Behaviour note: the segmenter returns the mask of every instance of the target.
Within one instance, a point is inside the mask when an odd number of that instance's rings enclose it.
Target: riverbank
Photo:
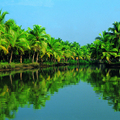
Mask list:
[[[48,64],[44,63],[46,64],[42,64],[34,62],[35,63],[25,63],[27,64],[23,63],[0,63],[0,71],[6,71],[17,70],[24,69],[22,70],[27,69],[32,69],[35,68],[33,69],[38,68],[42,68],[56,66],[65,66],[70,64],[68,63],[62,63]]]
[[[40,66],[40,64],[38,63],[26,63],[28,64],[22,63],[0,63],[0,71],[8,71],[15,70],[26,69],[39,68]]]
[[[35,63],[0,63],[0,71],[10,71],[15,70],[19,70],[23,69],[21,70],[32,69],[41,68],[52,67],[57,66],[55,67],[60,66],[75,65],[87,65],[87,66],[91,65],[95,65],[104,64],[104,63],[90,62],[92,61],[85,62],[87,61],[83,62],[79,62],[75,61],[73,62],[74,61],[70,62],[61,62],[59,63],[55,62],[57,63],[48,62],[50,63],[46,62],[41,64],[39,63],[33,62]],[[115,64],[115,63],[110,64],[106,64],[105,62],[105,67],[110,68],[120,68],[120,63]]]
[[[56,66],[54,67],[60,66],[75,65],[81,65],[79,64],[84,65],[82,64],[86,65],[85,63],[78,63],[74,62],[74,63],[69,62],[65,62],[57,63],[58,62],[54,63],[46,63],[46,62],[41,64],[39,63],[33,62],[35,63],[0,63],[0,71],[7,71],[18,70],[22,69],[23,70],[30,69],[41,68],[52,67]],[[90,64],[87,64],[87,66],[88,65]]]
[[[109,68],[120,68],[120,63],[113,63],[109,64],[105,64],[106,67]]]

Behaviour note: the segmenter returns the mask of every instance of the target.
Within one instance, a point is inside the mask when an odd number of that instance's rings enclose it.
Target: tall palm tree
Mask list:
[[[23,55],[25,50],[30,49],[29,43],[26,38],[26,34],[24,30],[20,29],[22,28],[16,25],[14,27],[10,27],[9,33],[11,36],[8,42],[9,44],[8,48],[10,53],[10,57],[9,62],[10,64],[12,60],[12,56],[14,51],[18,54],[20,55],[20,63],[22,63],[22,55]]]
[[[45,53],[45,51],[47,47],[47,42],[45,42],[51,38],[49,34],[46,34],[45,28],[40,26],[41,25],[34,25],[33,28],[33,30],[29,30],[28,32],[30,33],[29,41],[34,41],[30,44],[32,44],[33,52],[34,50],[33,58],[32,62],[34,62],[35,51],[36,52],[37,52],[36,58],[36,62],[38,62],[38,58],[40,53],[42,58]]]

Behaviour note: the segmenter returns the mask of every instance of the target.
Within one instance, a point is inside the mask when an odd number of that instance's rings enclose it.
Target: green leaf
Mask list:
[[[120,23],[118,26],[118,30],[120,33]]]
[[[110,51],[114,52],[118,52],[118,49],[116,48],[114,48],[111,50]]]

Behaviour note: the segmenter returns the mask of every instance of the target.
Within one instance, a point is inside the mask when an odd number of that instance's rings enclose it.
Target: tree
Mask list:
[[[120,22],[114,22],[113,24],[113,28],[109,27],[111,28],[108,28],[108,31],[111,31],[112,35],[111,36],[112,43],[114,43],[114,48],[117,48],[118,49],[118,53],[119,61],[120,63]]]
[[[19,54],[20,56],[20,63],[22,63],[22,55],[23,55],[25,50],[30,49],[29,43],[26,38],[26,34],[24,30],[20,29],[22,28],[16,25],[15,25],[11,27],[10,26],[9,34],[11,35],[9,40],[8,43],[9,43],[8,47],[10,54],[9,64],[10,62],[11,64],[13,52],[15,49],[16,54]]]
[[[47,54],[49,58],[51,55],[51,59],[55,61],[54,62],[56,61],[56,58],[59,63],[61,59],[63,54],[62,47],[64,46],[61,46],[60,42],[59,42],[54,38],[52,38],[48,41]]]
[[[3,12],[3,14],[1,9],[0,11],[0,24],[4,24],[4,22],[6,14],[10,14],[6,11]]]
[[[33,30],[29,30],[30,35],[31,34],[29,38],[29,41],[33,40],[31,41],[34,41],[30,44],[32,44],[33,52],[34,50],[33,58],[32,62],[34,62],[35,51],[36,53],[37,51],[36,62],[38,62],[38,58],[39,54],[42,54],[41,57],[45,54],[45,50],[47,50],[44,48],[47,48],[47,44],[46,41],[52,38],[49,36],[51,35],[47,34],[46,35],[45,28],[40,26],[41,25],[34,25],[33,28]]]
[[[5,30],[5,29],[4,25],[0,24],[0,50],[3,50],[6,55],[8,52],[7,46],[7,42],[5,38],[6,38],[7,34]]]

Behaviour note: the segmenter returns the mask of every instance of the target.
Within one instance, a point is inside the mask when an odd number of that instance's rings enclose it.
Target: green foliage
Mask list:
[[[77,61],[75,60],[68,60],[68,63],[71,64],[77,64]]]
[[[22,59],[24,59],[23,63],[34,63],[35,61],[35,56],[36,58],[36,62],[48,62],[47,64],[53,64],[49,62],[54,62],[54,64],[60,63],[61,61],[65,63],[69,62],[71,64],[79,64],[77,63],[86,64],[93,64],[97,62],[95,61],[102,61],[102,63],[106,63],[106,59],[109,64],[113,61],[120,62],[120,22],[117,22],[113,23],[113,28],[109,28],[108,31],[103,31],[101,35],[100,33],[98,38],[97,36],[96,39],[93,43],[82,46],[78,43],[77,42],[69,43],[69,41],[63,41],[60,38],[56,39],[48,34],[46,33],[45,28],[40,25],[33,25],[33,29],[29,28],[26,32],[24,29],[21,29],[21,26],[18,26],[13,19],[10,19],[5,22],[4,23],[5,15],[9,13],[5,11],[3,14],[1,9],[0,12],[0,57],[0,61],[7,62],[11,63],[11,61],[15,62],[19,63],[18,62],[22,63]],[[18,60],[19,57],[19,62]]]
[[[82,64],[89,64],[90,62],[91,61],[83,60],[79,60],[79,63]]]
[[[24,59],[23,63],[28,64],[26,63],[31,63],[31,60],[27,59]]]

